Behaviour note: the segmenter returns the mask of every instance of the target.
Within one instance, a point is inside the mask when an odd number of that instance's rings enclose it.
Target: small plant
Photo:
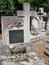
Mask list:
[[[46,64],[44,65],[49,65],[49,61],[48,61],[44,63]]]

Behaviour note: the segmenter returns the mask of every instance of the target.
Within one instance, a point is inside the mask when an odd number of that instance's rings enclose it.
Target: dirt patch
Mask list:
[[[49,65],[49,57],[44,53],[46,44],[44,43],[46,42],[43,42],[39,44],[36,44],[33,46],[33,50],[37,53],[38,57],[45,63],[47,64],[45,65]]]

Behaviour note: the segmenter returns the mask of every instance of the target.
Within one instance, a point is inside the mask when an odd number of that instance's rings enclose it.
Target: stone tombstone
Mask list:
[[[43,20],[43,16],[46,16],[46,12],[44,12],[44,8],[40,7],[42,8],[39,8],[39,12],[37,12],[37,14],[40,20]]]
[[[14,43],[25,42],[24,37],[24,22],[23,18],[15,16],[3,16],[1,17],[2,25],[2,36],[3,44],[5,45],[9,45],[10,42],[10,44]]]
[[[30,36],[31,34],[30,34],[30,16],[36,16],[35,11],[30,11],[30,4],[29,3],[24,3],[23,8],[25,9],[23,11],[17,11],[17,16],[3,16],[1,17],[1,21],[2,21],[2,38],[3,38],[3,44],[16,43],[17,40],[17,43],[18,43],[18,40],[19,40],[19,43],[23,42],[23,43],[28,43],[30,41]],[[18,37],[18,34],[19,34],[19,36],[21,37],[21,39],[19,38],[19,39],[17,38],[18,40],[15,39],[16,37]],[[15,31],[10,31],[10,30],[15,30]],[[19,33],[19,31],[21,32]],[[17,33],[17,36],[16,33]],[[10,38],[10,41],[9,41]],[[12,41],[12,40],[14,40]],[[22,23],[22,24],[21,23]],[[16,30],[17,30],[17,31]],[[19,30],[19,31],[18,30]],[[20,30],[21,30],[21,31]],[[13,33],[12,32],[13,32]],[[12,34],[11,33],[12,33]],[[14,33],[15,33],[15,34]],[[14,35],[14,36],[13,35]],[[21,35],[21,36],[20,35]]]
[[[2,39],[3,45],[7,45],[12,44],[13,45],[17,43],[26,43],[30,42],[30,39],[34,37],[31,35],[30,28],[30,17],[34,17],[38,20],[39,24],[38,24],[40,27],[40,21],[37,17],[37,15],[36,11],[30,11],[30,4],[28,3],[24,3],[23,8],[23,10],[17,11],[17,16],[3,16],[1,17],[2,25]]]
[[[46,16],[46,12],[44,12],[44,8],[39,8],[39,12],[37,12],[37,14],[39,18],[41,21],[41,30],[44,31],[46,30],[44,30],[45,24],[45,22],[43,20],[43,16]]]
[[[49,11],[47,16],[48,16],[47,28],[48,31],[49,29]]]
[[[25,22],[27,22],[26,26],[25,27],[26,27],[26,31],[28,31],[29,32],[30,29],[30,27],[32,27],[32,25],[34,25],[34,23],[37,23],[35,25],[38,30],[41,29],[40,25],[41,26],[41,22],[40,21],[39,18],[37,18],[37,12],[36,11],[30,11],[30,4],[29,3],[24,3],[24,5],[23,8],[24,10],[17,11],[17,16],[25,16],[24,20],[25,19]],[[28,33],[28,37],[29,37],[30,33]],[[32,18],[31,21],[30,21],[30,18]],[[30,22],[31,22],[31,26],[30,26]],[[34,22],[32,22],[32,19]],[[26,26],[28,26],[28,28]],[[35,22],[35,21],[37,21]],[[29,25],[29,26],[28,25]],[[29,39],[28,39],[29,40]]]

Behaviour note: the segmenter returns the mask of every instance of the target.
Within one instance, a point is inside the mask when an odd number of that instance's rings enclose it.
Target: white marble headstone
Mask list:
[[[30,42],[30,34],[31,36],[30,29],[30,16],[36,17],[36,13],[37,15],[36,11],[30,11],[30,4],[28,3],[24,3],[23,8],[25,10],[21,11],[17,11],[17,16],[3,16],[1,17],[2,25],[2,36],[3,44],[5,45],[9,45],[9,36],[10,38],[9,34],[9,30],[23,30],[24,32],[24,42],[22,43],[26,43]],[[17,21],[20,25],[19,21],[22,21],[20,19],[24,20],[21,22],[23,22],[23,26],[21,27],[17,27],[20,26],[16,24]],[[38,27],[38,24],[37,25]],[[20,43],[21,43],[21,42],[20,41]]]
[[[2,39],[3,45],[9,45],[10,44],[9,39],[10,41],[10,35],[9,37],[10,32],[8,32],[13,30],[14,31],[19,30],[23,30],[24,32],[25,28],[25,26],[24,28],[25,24],[23,18],[15,16],[3,16],[1,17],[2,25]],[[12,33],[11,31],[11,36],[13,36]],[[24,35],[25,37],[25,33],[23,33]],[[16,35],[15,33],[15,35],[14,38]],[[20,23],[19,24],[19,22],[20,22]],[[22,24],[21,25],[21,23],[22,23]],[[27,32],[27,31],[26,30],[26,32]],[[17,32],[17,34],[18,34],[18,33]],[[25,43],[25,40],[24,41]]]
[[[41,21],[37,18],[37,14],[36,11],[30,11],[30,4],[29,3],[24,3],[23,8],[24,10],[21,11],[21,10],[17,11],[17,16],[3,16],[1,17],[1,21],[2,21],[2,42],[3,42],[3,45],[9,45],[10,43],[9,41],[10,39],[9,38],[10,38],[9,33],[10,30],[23,30],[24,33],[23,33],[23,35],[22,35],[24,39],[24,41],[23,42],[19,42],[19,43],[29,43],[29,42],[32,42],[30,40],[33,39],[33,37],[30,30],[30,17],[35,17],[37,19],[37,21],[35,19],[36,23],[35,22],[33,22],[34,23],[34,25],[36,28],[40,28],[41,29],[40,25],[41,26]],[[20,24],[21,22],[19,23],[19,21],[22,21],[23,22],[23,26],[20,26]],[[11,36],[14,36],[15,38],[16,34],[15,35],[11,35]],[[15,45],[15,42],[14,45]],[[39,21],[37,22],[37,21]],[[21,20],[20,19],[21,19]],[[18,25],[19,24],[19,25]],[[20,34],[19,34],[20,35]]]

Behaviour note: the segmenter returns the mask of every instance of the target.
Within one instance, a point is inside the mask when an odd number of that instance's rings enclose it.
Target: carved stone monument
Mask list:
[[[45,31],[44,28],[45,26],[45,22],[43,20],[43,16],[46,16],[46,12],[44,12],[44,8],[39,8],[39,12],[37,14],[39,18],[41,21],[41,31]]]
[[[40,19],[38,19],[36,14],[37,14],[36,11],[30,11],[30,4],[29,3],[24,3],[23,8],[24,8],[24,10],[22,10],[22,11],[20,10],[20,11],[17,11],[17,16],[3,16],[1,17],[1,21],[2,21],[2,43],[3,43],[3,45],[9,45],[11,49],[13,49],[14,50],[14,53],[17,49],[17,47],[22,45],[22,46],[26,46],[26,48],[28,48],[29,49],[29,46],[31,50],[32,44],[38,41],[43,40],[45,38],[45,34],[43,34],[41,32],[37,36],[35,35],[35,36],[31,34],[31,31],[30,31],[30,26],[32,26],[30,25],[30,17],[33,17],[37,19],[38,23],[37,25],[38,25],[38,31],[41,24],[41,23]],[[31,65],[34,65],[35,64],[35,65],[46,65],[42,61],[40,61],[40,59],[37,56],[35,57],[37,59],[36,62],[34,63],[34,61],[31,60],[31,62],[28,63],[27,61],[27,65],[30,65],[31,64]],[[6,61],[3,61],[2,65],[7,65],[7,62]],[[15,58],[15,55],[14,58],[18,60],[19,59],[20,60],[21,59],[20,56],[18,55],[18,59],[17,59],[17,57]],[[8,57],[8,59],[11,58],[11,56]],[[23,54],[21,57],[23,57],[24,58]],[[10,61],[8,65],[10,64],[11,65]],[[22,50],[18,48],[18,50]],[[25,65],[26,65],[26,61],[25,61]],[[26,57],[25,59],[28,58],[25,56]],[[13,49],[14,47],[15,49]],[[30,51],[28,50],[28,51]],[[13,57],[12,58],[13,59]],[[41,30],[41,29],[40,29]],[[30,46],[31,46],[31,47]],[[13,47],[13,48],[12,47]],[[31,54],[32,55],[32,54]],[[16,61],[16,60],[15,60]],[[21,62],[21,61],[20,61]],[[24,62],[24,61],[23,61]],[[13,64],[13,63],[12,64]]]
[[[23,7],[25,9],[23,11],[19,10],[21,11],[17,11],[17,16],[3,16],[1,17],[2,25],[2,37],[3,43],[4,45],[8,45],[11,44],[12,45],[18,43],[27,43],[32,42],[30,40],[34,38],[31,34],[30,27],[30,16],[35,17],[37,19],[38,23],[38,29],[40,25],[40,20],[38,19],[35,11],[30,11],[30,4],[29,3],[25,3]]]

